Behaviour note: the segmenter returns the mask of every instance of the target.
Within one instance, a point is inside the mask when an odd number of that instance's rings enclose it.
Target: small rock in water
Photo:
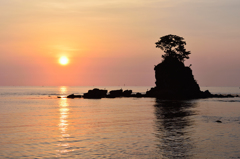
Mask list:
[[[215,121],[218,123],[222,123],[223,122],[219,120]]]
[[[122,97],[123,95],[123,90],[121,89],[119,90],[111,90],[109,93],[110,98],[111,97],[115,97],[113,98],[118,97]]]
[[[83,97],[85,98],[96,99],[100,99],[106,97],[106,95],[108,91],[107,90],[103,90],[96,88],[92,89],[94,90],[88,90],[88,92],[86,93],[84,93]]]

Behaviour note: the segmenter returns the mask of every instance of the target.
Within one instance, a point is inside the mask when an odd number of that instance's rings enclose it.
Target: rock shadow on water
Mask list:
[[[155,114],[156,118],[155,123],[156,133],[156,137],[159,142],[157,146],[159,148],[159,152],[163,158],[194,158],[194,154],[191,152],[194,147],[194,142],[192,139],[192,135],[193,131],[192,128],[194,125],[194,120],[190,117],[197,113],[190,108],[196,107],[194,103],[190,101],[172,100],[162,100],[156,99],[155,110]]]

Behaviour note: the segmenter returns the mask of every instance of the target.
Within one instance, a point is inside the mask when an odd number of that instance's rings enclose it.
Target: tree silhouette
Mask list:
[[[183,42],[184,38],[182,37],[180,37],[176,35],[172,35],[171,34],[161,37],[159,41],[155,43],[157,48],[159,48],[165,52],[167,54],[165,54],[161,56],[165,59],[170,57],[171,58],[175,58],[182,62],[184,62],[184,59],[189,59],[189,56],[187,55],[191,54],[190,51],[186,51],[185,47],[186,43],[184,40]]]

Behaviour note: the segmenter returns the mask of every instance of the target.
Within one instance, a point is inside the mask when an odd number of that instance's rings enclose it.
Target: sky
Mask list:
[[[239,49],[240,35],[240,0],[234,0],[80,0],[0,0],[0,86],[106,86],[155,86],[154,66],[161,62],[163,52],[154,46],[161,36],[172,34],[183,37],[187,43],[186,49],[191,52],[190,58],[184,62],[186,66],[192,64],[191,69],[196,80],[200,86],[240,86],[240,53]],[[66,56],[69,60],[68,65],[60,65],[58,61],[61,56]]]

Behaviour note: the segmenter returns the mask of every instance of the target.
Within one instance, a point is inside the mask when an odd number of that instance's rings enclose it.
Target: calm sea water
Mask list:
[[[56,98],[60,95],[67,95],[72,93],[79,94],[86,92],[94,87],[0,87],[0,158],[111,158],[216,158],[240,158],[240,98],[217,98],[179,101],[157,100],[153,98],[126,98],[104,99],[97,100],[91,99],[76,99]],[[240,94],[240,89],[237,87],[209,87],[200,89],[204,90],[209,89],[211,93],[234,94]],[[144,92],[151,87],[121,87],[124,89],[131,89],[135,92]],[[99,87],[99,88],[111,90],[121,88],[119,87]],[[222,123],[215,122],[219,119]]]

